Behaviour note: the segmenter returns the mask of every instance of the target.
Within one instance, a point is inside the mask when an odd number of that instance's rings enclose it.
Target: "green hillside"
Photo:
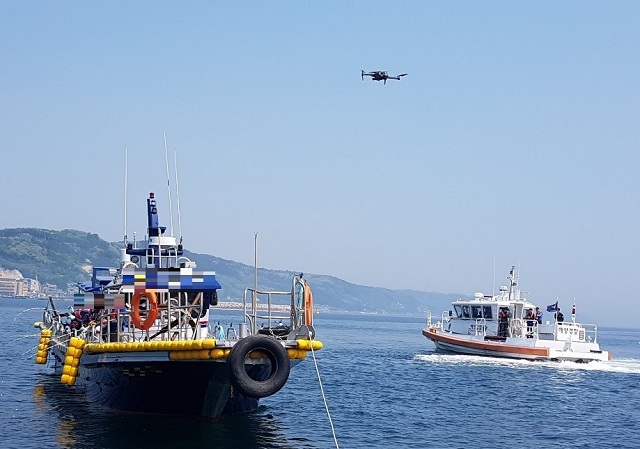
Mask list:
[[[90,279],[90,266],[118,266],[120,244],[106,242],[95,234],[73,230],[56,231],[32,228],[0,229],[0,267],[7,269],[18,269],[25,277],[36,278],[41,282],[54,284],[63,289],[67,284]],[[305,273],[305,278],[310,281],[313,288],[315,302],[318,306],[340,311],[376,313],[411,314],[422,314],[429,308],[437,315],[449,307],[451,301],[459,295],[407,290],[396,290],[358,285],[330,276]],[[254,286],[254,267],[206,254],[199,254],[185,251],[185,255],[197,263],[197,270],[212,270],[221,284],[220,298],[242,299],[245,288]],[[258,269],[258,286],[260,290],[289,291],[294,271]]]
[[[0,267],[8,269],[18,269],[25,277],[37,279],[42,283],[51,283],[63,288],[68,284],[90,279],[90,275],[81,267],[89,265],[102,266],[116,266],[119,258],[118,247],[101,239],[95,234],[73,230],[54,231],[50,230],[29,228],[0,229]]]

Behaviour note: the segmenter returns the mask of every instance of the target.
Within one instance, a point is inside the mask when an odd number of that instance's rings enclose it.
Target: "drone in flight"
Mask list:
[[[361,70],[361,77],[363,81],[365,76],[369,76],[374,81],[382,81],[386,86],[386,81],[390,79],[399,80],[403,77],[407,75],[407,73],[400,74],[396,76],[391,76],[385,71],[378,71],[366,72],[363,70]]]

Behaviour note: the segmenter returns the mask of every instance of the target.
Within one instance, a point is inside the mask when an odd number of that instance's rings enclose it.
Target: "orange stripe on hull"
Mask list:
[[[490,351],[498,353],[504,353],[515,354],[523,356],[549,357],[549,348],[530,347],[509,345],[502,342],[493,342],[489,341],[485,342],[473,341],[449,336],[444,333],[438,333],[433,329],[423,330],[423,335],[431,340],[478,350]]]

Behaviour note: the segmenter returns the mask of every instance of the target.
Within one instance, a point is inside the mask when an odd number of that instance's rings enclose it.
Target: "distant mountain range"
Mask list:
[[[42,283],[51,283],[63,288],[68,284],[90,279],[90,266],[108,266],[115,267],[119,266],[121,243],[111,243],[101,239],[97,234],[74,230],[57,231],[33,228],[0,229],[0,268],[19,270],[25,277],[37,279]],[[395,290],[353,284],[331,276],[305,273],[304,278],[310,281],[314,294],[314,303],[318,307],[336,311],[418,315],[430,308],[438,317],[442,311],[450,308],[450,302],[460,296],[455,294],[416,291],[412,290]],[[223,289],[219,292],[221,300],[228,298],[237,300],[243,297],[245,288],[253,286],[254,267],[209,255],[185,251],[185,255],[197,263],[197,270],[213,270]],[[258,289],[264,291],[271,290],[286,291],[290,289],[293,271],[274,270],[258,268]]]

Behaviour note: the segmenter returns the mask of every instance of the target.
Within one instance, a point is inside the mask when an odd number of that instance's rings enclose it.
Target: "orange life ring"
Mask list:
[[[305,284],[304,289],[304,298],[305,320],[305,325],[313,325],[313,298],[310,286],[307,284]]]
[[[141,290],[137,290],[134,294],[131,301],[132,310],[131,313],[131,320],[135,327],[142,330],[148,330],[153,324],[158,316],[159,313],[156,293],[152,291]],[[143,297],[147,298],[148,306],[146,312],[146,316],[144,320],[141,319],[140,312],[140,302]]]

